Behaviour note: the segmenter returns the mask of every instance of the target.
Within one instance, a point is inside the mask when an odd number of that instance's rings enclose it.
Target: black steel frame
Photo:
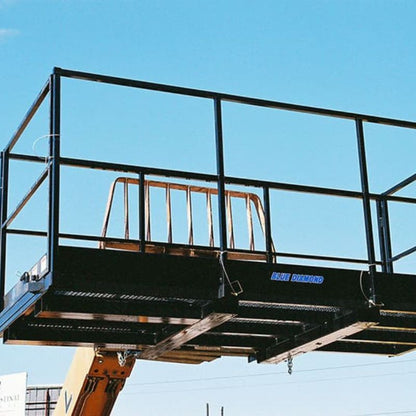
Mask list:
[[[97,236],[61,233],[59,229],[60,167],[67,166],[127,173],[136,175],[140,178],[139,197],[139,240],[128,240],[140,243],[141,251],[145,251],[144,182],[147,175],[152,175],[192,180],[199,180],[216,183],[218,191],[218,201],[220,246],[215,248],[223,253],[231,250],[227,246],[225,198],[225,185],[239,185],[259,188],[262,192],[266,223],[265,242],[265,253],[269,262],[273,262],[279,257],[350,263],[367,265],[370,273],[370,298],[375,302],[374,272],[379,265],[384,273],[393,273],[393,265],[395,261],[416,252],[416,246],[395,255],[392,254],[388,207],[389,202],[416,203],[416,198],[397,196],[397,192],[416,181],[416,173],[381,194],[370,193],[365,148],[364,123],[374,123],[411,129],[416,129],[416,122],[408,121],[299,105],[208,91],[180,87],[56,68],[55,67],[47,82],[25,116],[22,122],[1,154],[0,233],[0,310],[3,309],[6,279],[5,270],[8,234],[48,237],[47,252],[49,272],[55,271],[56,254],[61,238],[94,241],[114,241],[114,237],[110,239]],[[215,135],[217,170],[216,175],[148,167],[62,157],[60,153],[61,79],[63,77],[202,98],[212,100],[214,105]],[[222,102],[229,102],[344,119],[355,121],[361,183],[361,191],[355,191],[233,177],[226,176],[224,169],[222,110]],[[367,258],[363,259],[291,253],[273,251],[271,224],[270,190],[280,190],[357,199],[362,200],[367,250]],[[14,210],[8,216],[9,174],[9,160],[17,160],[44,163],[40,159],[31,155],[12,153],[14,147],[35,114],[48,95],[50,99],[50,143],[46,169]],[[16,229],[10,227],[13,221],[34,194],[47,179],[49,184],[48,229],[44,231]],[[376,260],[371,209],[371,201],[376,202],[378,231],[381,259]],[[224,293],[224,279],[219,282],[219,294]]]

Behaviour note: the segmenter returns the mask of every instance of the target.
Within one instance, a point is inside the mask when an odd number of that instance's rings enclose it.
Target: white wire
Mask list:
[[[231,289],[231,294],[235,295],[233,296],[238,296],[239,294],[243,292],[241,286],[237,280],[240,289],[239,291],[235,291],[234,288],[233,283],[229,277],[224,264],[223,258],[224,252],[220,252],[219,260],[220,264],[221,265],[227,282]]]
[[[37,154],[36,150],[36,146],[38,143],[40,141],[44,139],[52,137],[59,136],[58,134],[49,134],[38,137],[37,139],[35,139],[32,145],[32,150],[35,156],[40,159],[45,161],[45,163],[47,163],[49,159],[49,156],[44,157]]]
[[[378,304],[368,297],[365,292],[363,286],[363,280],[364,270],[362,270],[360,274],[360,276],[359,280],[361,292],[363,296],[368,303],[373,306],[378,307],[384,306],[384,304],[382,303],[378,303]]]

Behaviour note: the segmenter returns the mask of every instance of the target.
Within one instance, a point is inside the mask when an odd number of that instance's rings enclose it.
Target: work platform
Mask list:
[[[1,294],[0,331],[6,344],[82,346],[132,352],[141,359],[186,363],[199,363],[225,356],[241,356],[260,363],[278,363],[308,351],[324,351],[399,355],[416,348],[416,275],[395,273],[393,268],[396,261],[416,251],[415,247],[398,254],[392,255],[388,206],[391,201],[414,205],[416,199],[397,195],[398,191],[415,182],[415,174],[383,193],[371,193],[368,184],[363,123],[374,123],[416,130],[416,123],[308,107],[71,71],[56,68],[2,155],[1,256]],[[198,97],[213,101],[214,109],[217,174],[213,175],[63,157],[60,153],[60,141],[65,136],[60,130],[60,78],[80,79],[155,91]],[[354,191],[231,177],[224,175],[222,120],[221,104],[228,101],[251,105],[345,119],[355,122],[362,190]],[[348,198],[362,201],[364,230],[368,257],[363,259],[278,252],[278,242],[273,240],[270,194],[275,190]],[[120,175],[109,186],[110,190],[101,235],[72,234],[60,232],[60,170],[63,166],[112,172]],[[12,234],[47,239],[47,253],[6,293],[7,236]],[[48,94],[50,98],[50,154],[46,161],[32,155],[12,153],[13,148]],[[46,165],[44,171],[14,210],[8,210],[8,194],[10,190],[9,165],[11,159]],[[11,228],[12,223],[46,180],[49,181],[47,230]],[[187,243],[175,243],[172,230],[172,193],[183,195],[186,214]],[[151,199],[156,188],[165,194],[164,216],[155,214],[167,229],[166,241],[156,241],[152,236],[151,216],[155,216]],[[116,238],[108,234],[118,186],[121,190],[123,235]],[[242,249],[235,244],[234,231],[244,222],[247,228],[248,248]],[[194,226],[202,221],[206,222],[207,245],[195,245]],[[207,203],[204,217],[195,218],[192,202],[201,197]],[[244,218],[237,218],[232,208],[237,200],[245,204]],[[375,208],[380,257],[376,256],[372,204]],[[131,238],[131,220],[137,218],[138,238]],[[136,211],[130,204],[133,187],[138,200]],[[288,259],[302,259],[305,264],[292,264]],[[262,241],[262,249],[255,248],[259,233]],[[340,268],[338,263],[355,265],[355,268]],[[315,261],[327,262],[328,266],[316,266]],[[92,242],[96,247],[82,246],[82,242]]]

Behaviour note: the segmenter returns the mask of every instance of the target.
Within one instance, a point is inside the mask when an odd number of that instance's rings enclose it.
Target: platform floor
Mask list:
[[[227,283],[225,297],[219,297],[220,280],[223,275],[222,265],[215,256],[183,256],[166,253],[141,253],[130,251],[108,250],[59,246],[55,275],[47,273],[37,281],[20,282],[6,297],[5,308],[0,314],[0,331],[4,342],[9,344],[73,346],[89,346],[120,350],[136,350],[142,359],[188,363],[199,363],[213,360],[222,356],[242,356],[261,363],[277,363],[311,350],[394,355],[401,354],[416,348],[416,300],[412,294],[416,292],[416,276],[376,273],[377,306],[370,307],[365,296],[368,279],[367,272],[351,270],[268,263],[250,260],[225,260],[225,268],[231,280],[238,280],[244,291],[235,297]]]

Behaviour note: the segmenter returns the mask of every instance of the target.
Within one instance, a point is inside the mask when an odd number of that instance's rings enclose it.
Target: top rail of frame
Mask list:
[[[405,128],[416,129],[416,122],[411,121],[394,119],[370,115],[340,111],[316,107],[300,105],[270,100],[261,99],[197,89],[176,86],[110,76],[85,72],[71,70],[55,67],[53,73],[64,77],[103,83],[163,92],[202,98],[217,99],[224,101],[277,109],[346,119],[354,120],[358,119],[367,122],[393,126]]]
[[[400,182],[388,190],[383,193],[383,195],[389,196],[394,194],[401,190],[407,186],[410,185],[416,181],[416,174],[411,175],[411,176]]]
[[[49,78],[43,87],[31,106],[27,112],[19,126],[4,149],[5,152],[10,152],[13,148],[21,136],[27,126],[37,111],[48,94],[50,90],[50,83]]]

